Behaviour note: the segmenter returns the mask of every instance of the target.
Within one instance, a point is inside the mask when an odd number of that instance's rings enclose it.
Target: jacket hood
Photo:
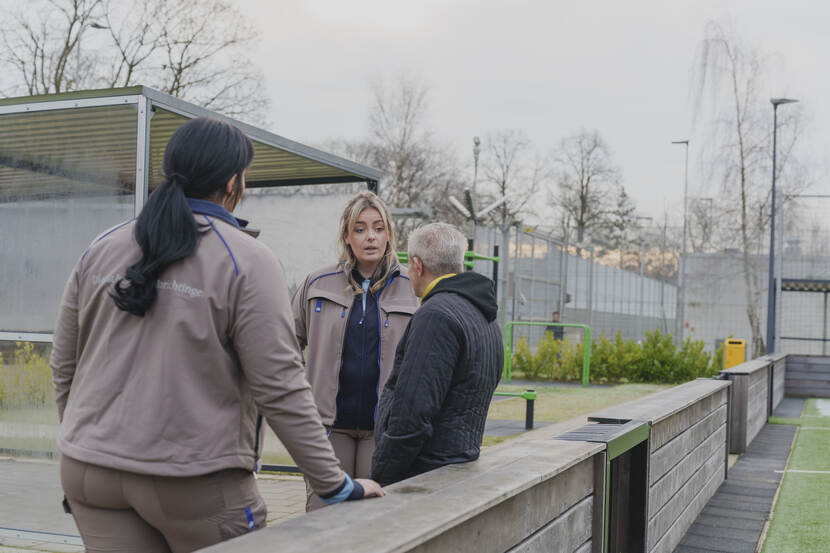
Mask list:
[[[439,281],[435,286],[424,298],[424,302],[438,293],[445,292],[455,293],[467,299],[484,315],[488,322],[495,321],[498,309],[493,281],[478,273],[471,271],[467,271]]]

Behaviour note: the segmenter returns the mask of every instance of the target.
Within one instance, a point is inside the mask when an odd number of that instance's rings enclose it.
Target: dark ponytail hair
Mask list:
[[[142,258],[127,269],[125,277],[115,283],[112,298],[119,309],[141,317],[150,309],[157,297],[156,281],[168,266],[193,254],[202,233],[185,198],[214,199],[221,202],[228,182],[233,176],[237,177],[237,189],[241,195],[243,173],[252,161],[254,152],[252,143],[241,131],[232,125],[218,120],[200,118],[188,121],[174,133],[166,147],[163,160],[164,181],[149,197],[137,220],[135,227],[135,238],[142,251]]]

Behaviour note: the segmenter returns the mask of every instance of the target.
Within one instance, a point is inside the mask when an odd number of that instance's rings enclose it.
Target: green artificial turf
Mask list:
[[[807,403],[804,416],[799,419],[776,419],[770,422],[799,425],[798,435],[784,477],[763,549],[763,553],[795,553],[830,552],[830,416],[822,416],[817,408],[815,399],[809,399]],[[793,472],[800,471],[828,471],[825,473],[815,473]]]

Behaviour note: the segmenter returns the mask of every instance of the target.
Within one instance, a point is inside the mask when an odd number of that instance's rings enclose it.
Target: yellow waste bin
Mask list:
[[[746,359],[746,344],[745,340],[735,339],[727,339],[725,343],[724,360],[724,369],[729,369],[737,365],[744,363]]]

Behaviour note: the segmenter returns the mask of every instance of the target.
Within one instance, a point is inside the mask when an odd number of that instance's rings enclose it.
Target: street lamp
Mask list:
[[[640,243],[641,241],[639,274],[640,278],[639,307],[638,328],[638,338],[642,341],[644,337],[645,328],[644,315],[645,293],[644,284],[645,284],[644,273],[645,251],[645,230],[643,226],[639,225],[639,221],[653,221],[653,217],[643,216],[636,216],[635,219],[640,227]]]
[[[672,141],[672,144],[685,146],[684,192],[683,197],[683,219],[682,248],[678,276],[680,297],[676,317],[676,343],[682,344],[685,322],[685,291],[686,285],[685,281],[687,232],[687,208],[688,186],[688,161],[689,139],[685,140]]]
[[[773,139],[773,156],[771,202],[769,261],[768,296],[767,324],[766,341],[766,353],[771,354],[775,348],[775,318],[776,304],[774,267],[775,245],[776,174],[777,121],[777,109],[779,105],[797,102],[799,100],[784,98],[771,98],[770,101],[773,107],[774,116]]]
[[[477,172],[480,150],[481,152],[480,143],[480,138],[476,135],[473,139],[473,145],[474,167],[473,194],[476,195]]]

